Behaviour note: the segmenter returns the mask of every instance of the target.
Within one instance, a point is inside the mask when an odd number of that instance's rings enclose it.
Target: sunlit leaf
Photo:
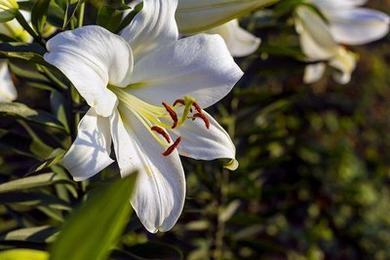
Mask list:
[[[45,173],[47,174],[42,174],[18,179],[4,183],[0,184],[0,193],[2,193],[14,191],[18,191],[28,189],[35,188],[52,185],[56,183],[72,183],[69,179],[54,173]]]
[[[129,200],[132,193],[136,178],[136,174],[132,174],[124,179],[120,179],[106,186],[94,191],[84,204],[70,216],[63,226],[62,230],[51,249],[51,259],[56,260],[70,259],[75,260],[106,259],[129,219],[131,208]]]
[[[50,255],[46,252],[37,250],[29,249],[10,249],[12,250],[8,250],[1,252],[0,253],[0,259],[3,260],[20,260],[24,259],[33,260],[48,260]]]
[[[56,228],[46,225],[45,226],[41,226],[28,228],[24,228],[11,231],[2,236],[0,239],[7,240],[11,240],[20,241],[22,240],[34,242],[46,242],[51,241],[56,233]]]
[[[35,110],[22,103],[12,102],[14,103],[0,103],[0,115],[14,117],[27,120],[32,122],[51,127],[53,127],[58,129],[65,130],[62,124],[53,116],[47,112]]]

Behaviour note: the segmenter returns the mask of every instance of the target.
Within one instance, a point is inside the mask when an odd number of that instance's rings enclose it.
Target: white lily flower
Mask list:
[[[323,60],[328,61],[329,65],[335,68],[339,71],[334,76],[335,80],[343,85],[350,81],[352,73],[356,66],[356,55],[349,51],[339,44],[354,45],[365,44],[379,39],[385,36],[389,30],[389,17],[383,13],[378,11],[357,7],[366,3],[366,0],[307,0],[311,3],[318,7],[325,17],[327,21],[325,22],[319,15],[309,8],[304,6],[298,7],[296,11],[297,15],[296,23],[296,27],[299,34],[302,48],[309,61],[318,61]],[[309,65],[305,68],[304,83],[312,83],[318,81],[322,76],[325,70],[325,66],[322,62],[317,64]]]
[[[119,36],[114,34],[99,26],[85,26],[72,31],[63,32],[50,39],[47,44],[48,53],[44,56],[45,60],[59,68],[71,81],[91,107],[80,123],[77,138],[65,156],[63,162],[76,181],[84,180],[96,174],[114,161],[109,157],[112,142],[122,177],[136,170],[139,172],[135,193],[131,201],[132,206],[146,229],[151,232],[166,231],[172,228],[182,211],[185,197],[185,177],[179,154],[184,156],[202,160],[211,160],[221,158],[235,160],[235,147],[225,130],[209,115],[203,109],[214,104],[228,93],[243,74],[232,58],[222,38],[215,35],[197,35],[178,40],[178,30],[174,16],[178,0],[144,0],[142,11],[137,14],[129,26],[124,29]]]
[[[380,11],[359,7],[367,2],[367,0],[310,0],[314,5],[318,7],[328,21],[331,34],[338,43],[349,45],[360,45],[369,43],[382,38],[388,34],[390,19],[388,15]]]
[[[213,34],[219,34],[224,39],[227,46],[231,54],[235,57],[244,57],[249,55],[255,52],[259,47],[261,42],[260,38],[257,37],[240,27],[237,18],[215,28],[206,31],[206,33]]]
[[[325,70],[325,65],[322,61],[327,61],[330,66],[334,67],[338,71],[334,75],[334,79],[341,84],[345,84],[349,82],[353,71],[356,65],[356,55],[346,49],[335,41],[325,21],[312,9],[306,6],[301,6],[296,9],[296,18],[295,22],[297,31],[300,36],[300,41],[302,50],[309,61],[315,63],[307,66],[305,70],[304,81],[305,83],[310,84],[319,80],[322,76]]]
[[[0,61],[0,102],[4,103],[5,102],[10,102],[14,101],[17,97],[17,93],[9,71],[8,68],[8,62],[6,61]]]
[[[0,60],[0,102],[10,102],[14,101],[17,97],[17,91],[13,82],[10,72],[8,68],[8,60]],[[14,18],[13,20],[4,23],[0,23],[0,33],[12,37],[19,39],[24,42],[28,42],[32,40],[32,38]],[[22,15],[29,21],[31,16],[29,12],[21,11]],[[16,4],[16,8],[17,7],[17,3],[13,1],[9,1],[10,6],[11,6]]]

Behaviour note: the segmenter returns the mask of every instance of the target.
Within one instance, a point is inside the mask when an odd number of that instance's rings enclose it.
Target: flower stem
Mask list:
[[[15,10],[15,17],[16,19],[23,28],[33,37],[35,41],[42,45],[44,47],[45,47],[45,43],[42,38],[38,35],[25,19],[21,13],[17,10],[16,12]]]
[[[79,8],[78,26],[78,27],[82,27],[84,22],[85,5],[85,4],[84,0],[79,0],[82,1]]]

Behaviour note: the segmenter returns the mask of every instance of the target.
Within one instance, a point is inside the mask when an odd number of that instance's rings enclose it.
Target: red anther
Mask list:
[[[184,99],[179,99],[175,100],[175,102],[173,104],[174,108],[177,104],[180,104],[184,106],[185,104],[185,103]]]
[[[156,132],[162,136],[168,143],[171,143],[171,140],[167,132],[162,128],[158,126],[155,126],[151,127],[151,129],[152,130]]]
[[[202,108],[199,106],[200,105],[195,102],[193,102],[192,105],[198,113],[202,114]]]
[[[169,156],[179,145],[181,141],[181,137],[178,137],[174,143],[169,147],[168,147],[166,151],[161,154],[164,156]]]
[[[176,128],[178,124],[178,118],[177,114],[170,105],[169,105],[164,102],[162,102],[162,104],[165,108],[169,114],[173,121],[172,129]]]
[[[211,128],[210,127],[210,122],[206,115],[202,113],[197,113],[193,115],[194,120],[195,118],[199,118],[203,120],[207,129]]]

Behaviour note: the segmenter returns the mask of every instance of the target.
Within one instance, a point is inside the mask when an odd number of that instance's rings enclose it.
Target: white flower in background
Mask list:
[[[235,57],[244,57],[249,55],[255,52],[259,47],[261,42],[260,38],[253,35],[247,31],[241,28],[237,19],[234,19],[222,25],[216,27],[212,29],[206,31],[206,33],[213,34],[219,34],[224,39],[227,46],[231,54]]]
[[[389,27],[389,17],[385,14],[377,11],[364,8],[356,7],[363,4],[367,1],[359,0],[310,0],[311,3],[318,7],[325,17],[326,21],[321,17],[312,9],[306,6],[301,6],[296,9],[296,25],[297,31],[300,35],[301,47],[308,60],[313,62],[324,61],[328,61],[329,65],[337,69],[337,71],[334,75],[335,80],[344,85],[350,81],[352,73],[356,66],[356,62],[357,56],[345,48],[340,44],[351,45],[365,44],[380,39],[388,33]],[[305,83],[313,83],[319,80],[322,76],[326,68],[326,64],[322,62],[306,66],[304,80]]]
[[[0,60],[0,102],[10,102],[14,101],[17,97],[17,92],[15,87],[10,73],[8,68],[8,64],[7,60]],[[4,35],[27,41],[29,39],[25,37],[29,35],[23,29],[15,19],[4,23],[0,23],[0,33],[4,34]],[[10,0],[0,0],[0,12],[7,12],[11,9],[18,9],[18,5],[16,1]],[[23,15],[27,15],[24,12]]]
[[[10,74],[8,68],[8,63],[5,61],[0,61],[0,102],[10,102],[14,101],[17,97],[17,93]]]
[[[236,57],[241,57],[249,55],[256,51],[261,43],[260,39],[250,33],[239,27],[239,24],[237,18],[244,16],[255,10],[278,1],[279,0],[179,0],[178,11],[177,9],[176,17],[180,32],[184,34],[190,34],[200,32],[204,32],[212,34],[218,34],[223,37],[232,55]]]
[[[235,147],[225,130],[210,116],[202,109],[213,105],[227,94],[243,74],[232,58],[222,38],[216,35],[197,35],[178,40],[178,30],[174,16],[178,0],[144,0],[142,11],[137,14],[129,26],[122,31],[120,37],[99,26],[87,26],[71,31],[60,33],[48,41],[45,60],[59,68],[71,81],[91,107],[80,123],[77,138],[63,160],[64,165],[78,182],[96,174],[114,161],[110,157],[111,142],[113,143],[116,159],[123,177],[136,170],[140,170],[134,195],[131,201],[132,205],[144,226],[149,232],[166,231],[172,228],[182,211],[185,197],[185,177],[179,155],[202,160],[210,160],[224,158],[231,160],[231,168],[238,167],[235,158]]]

